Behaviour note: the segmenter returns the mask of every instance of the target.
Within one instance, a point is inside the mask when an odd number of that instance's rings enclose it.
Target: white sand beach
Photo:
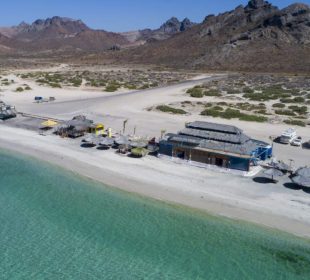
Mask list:
[[[136,159],[118,155],[114,150],[106,151],[100,151],[95,148],[87,149],[80,147],[80,140],[65,139],[55,136],[41,136],[36,132],[14,127],[0,123],[0,147],[32,156],[58,165],[77,173],[102,182],[108,185],[164,201],[185,205],[193,208],[205,210],[211,213],[250,222],[285,231],[304,237],[310,237],[310,194],[301,189],[297,190],[285,187],[284,183],[290,182],[289,177],[282,178],[278,184],[263,184],[255,182],[253,178],[249,178],[221,173],[168,161],[149,156],[142,159]],[[278,124],[258,123],[251,123],[232,120],[214,119],[196,115],[177,116],[153,111],[148,112],[146,108],[159,104],[167,104],[188,99],[185,90],[208,79],[218,78],[211,75],[204,75],[196,79],[182,83],[161,88],[129,92],[110,93],[82,91],[66,89],[52,89],[31,84],[33,90],[29,92],[17,93],[10,90],[1,93],[1,99],[10,104],[15,105],[18,111],[49,117],[67,120],[78,114],[84,114],[95,121],[104,123],[106,127],[111,127],[116,131],[120,131],[124,120],[129,119],[126,133],[130,134],[136,126],[138,135],[160,137],[160,132],[163,128],[168,132],[175,132],[183,128],[186,122],[200,120],[231,124],[240,127],[247,134],[254,138],[270,142],[270,136],[278,136],[287,126]],[[295,166],[310,165],[310,150],[276,144],[274,148],[276,158],[287,161],[292,158]],[[53,96],[57,97],[55,102],[36,104],[32,100],[37,94],[44,97]],[[304,138],[309,138],[309,128],[298,128],[298,134]]]
[[[284,179],[277,184],[262,184],[256,183],[250,178],[220,173],[167,161],[152,157],[136,159],[118,155],[114,150],[102,151],[95,149],[80,148],[80,141],[60,138],[55,136],[42,136],[34,132],[0,125],[0,147],[24,154],[30,155],[41,160],[47,161],[106,184],[127,191],[136,193],[164,201],[180,204],[194,208],[205,210],[211,213],[240,220],[244,220],[289,232],[304,237],[310,237],[310,194],[300,190],[294,190],[283,187]]]

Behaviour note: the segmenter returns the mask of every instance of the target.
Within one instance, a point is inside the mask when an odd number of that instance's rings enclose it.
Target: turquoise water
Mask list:
[[[13,157],[4,151],[0,153],[0,279],[161,279],[310,279],[310,242],[275,231],[270,231],[244,223],[208,216],[202,213],[142,198],[111,189],[44,163],[24,157]]]

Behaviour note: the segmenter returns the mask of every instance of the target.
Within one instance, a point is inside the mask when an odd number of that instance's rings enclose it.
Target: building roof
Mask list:
[[[234,134],[217,132],[213,131],[194,129],[190,128],[186,128],[178,133],[181,135],[185,135],[192,136],[204,139],[213,140],[221,142],[225,142],[235,144],[242,144],[249,140],[250,138],[244,134],[243,133],[239,134]]]
[[[232,126],[219,125],[210,123],[199,122],[195,122],[187,125],[185,129],[181,131],[177,134],[167,134],[164,141],[175,143],[186,146],[190,146],[199,149],[211,150],[217,152],[227,153],[246,156],[251,156],[257,149],[261,147],[266,147],[270,145],[264,142],[252,139],[243,133],[239,128]],[[220,131],[220,129],[228,131],[229,132]]]
[[[188,128],[203,130],[205,130],[217,132],[222,132],[232,134],[241,134],[243,131],[240,129],[234,126],[221,124],[207,122],[199,121],[194,121],[196,122],[189,123],[185,126]]]

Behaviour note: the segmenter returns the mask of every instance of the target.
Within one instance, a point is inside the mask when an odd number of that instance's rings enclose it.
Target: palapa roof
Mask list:
[[[43,122],[40,124],[44,127],[53,127],[59,124],[58,123],[58,122],[52,120],[48,120]]]
[[[226,142],[234,144],[242,144],[249,140],[250,138],[244,134],[243,133],[239,134],[235,134],[225,133],[218,132],[205,130],[201,130],[189,128],[186,128],[178,133],[181,135],[185,135],[192,136],[204,139],[213,140],[222,142]]]
[[[185,126],[188,128],[192,128],[195,129],[212,131],[217,132],[227,133],[232,134],[241,134],[243,131],[237,127],[229,125],[213,123],[210,122],[196,121],[195,122],[189,123]]]
[[[246,135],[241,130],[236,127],[227,125],[220,125],[204,122],[196,122],[185,125],[187,127],[177,134],[166,134],[163,141],[174,143],[185,146],[190,146],[196,149],[210,150],[216,152],[241,155],[246,156],[251,156],[258,148],[270,146],[269,144],[264,142],[252,139]]]

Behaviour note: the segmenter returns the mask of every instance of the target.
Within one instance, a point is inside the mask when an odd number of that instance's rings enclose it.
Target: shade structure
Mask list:
[[[59,124],[58,123],[58,122],[52,120],[48,120],[46,121],[45,121],[41,123],[42,127],[53,127]]]
[[[299,175],[298,175],[294,177],[293,176],[292,180],[294,183],[304,187],[309,187],[310,189],[310,177],[303,176]]]
[[[132,149],[131,150],[131,154],[136,157],[143,157],[147,155],[148,154],[148,150],[144,148],[134,148]]]
[[[115,143],[118,145],[130,145],[130,142],[126,136],[120,135],[122,136],[120,136],[115,139]]]
[[[264,174],[272,178],[273,181],[274,179],[275,178],[280,177],[284,175],[282,171],[279,170],[274,168],[271,168],[266,170],[265,169]]]
[[[297,175],[305,177],[310,178],[310,168],[308,167],[301,167],[303,168],[299,168],[295,173],[295,175]]]
[[[109,137],[107,137],[103,138],[103,139],[99,141],[99,145],[109,147],[107,146],[112,146],[114,143],[114,139]]]
[[[146,148],[148,144],[146,141],[133,141],[129,144],[134,148]]]
[[[272,165],[273,168],[286,172],[291,171],[292,169],[289,165],[281,161],[277,162],[273,162]]]
[[[100,140],[98,138],[91,135],[90,135],[83,139],[83,142],[89,144],[95,144],[93,145],[98,144],[96,143]]]

